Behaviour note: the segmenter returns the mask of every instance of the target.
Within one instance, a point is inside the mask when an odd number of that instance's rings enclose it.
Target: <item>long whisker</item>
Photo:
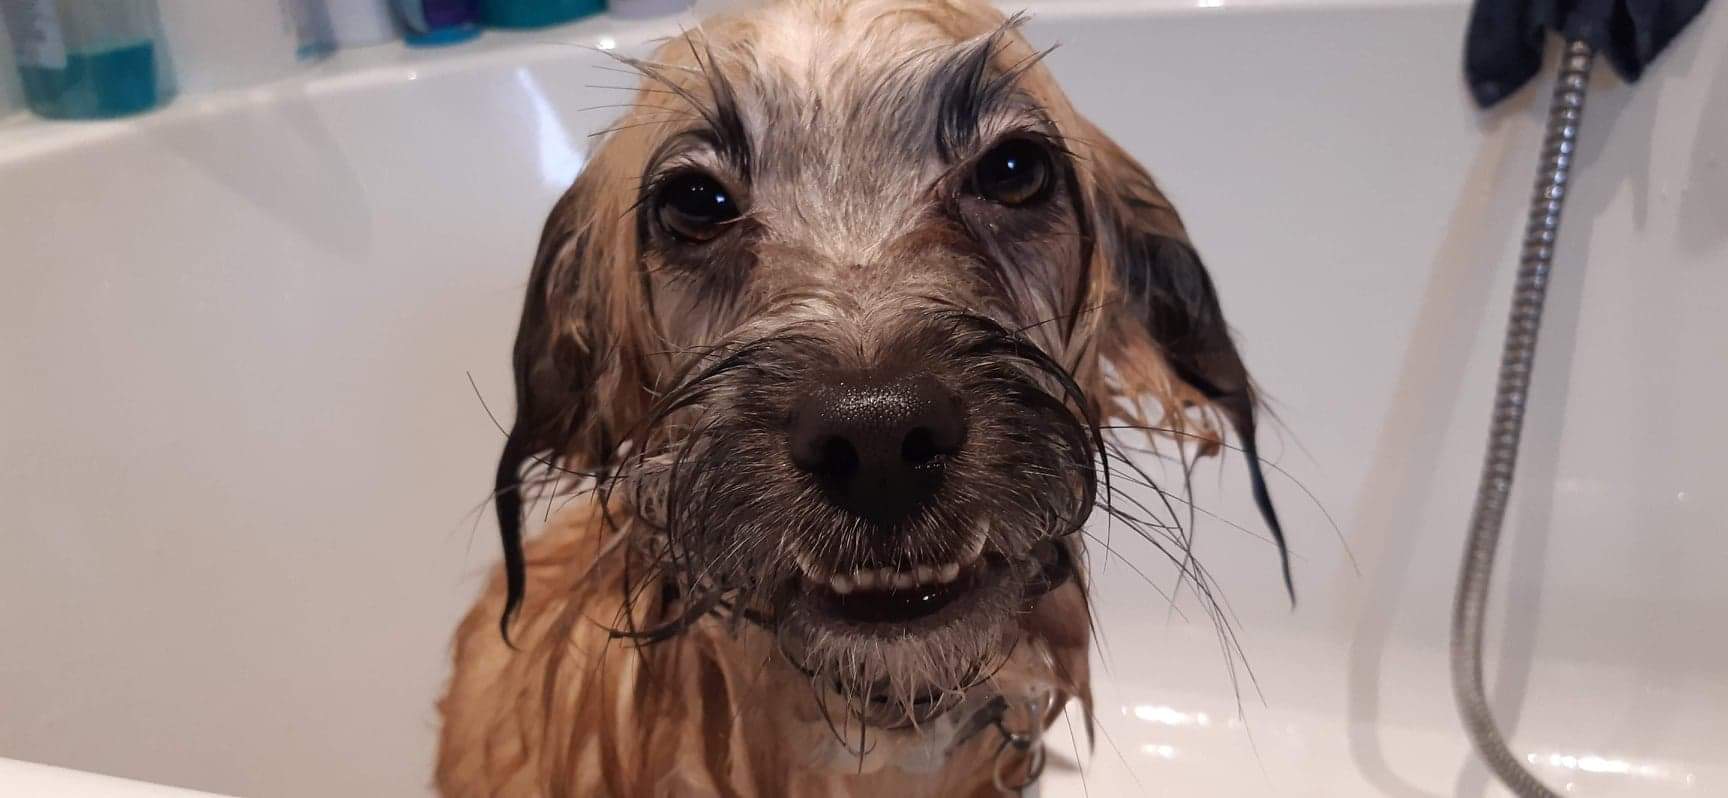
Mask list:
[[[1281,475],[1306,496],[1313,506],[1320,511],[1343,549],[1354,572],[1360,577],[1361,571],[1358,562],[1344,535],[1342,529],[1322,501],[1299,479],[1275,462],[1262,460],[1264,466]],[[1208,445],[1218,445],[1235,452],[1246,453],[1245,448],[1207,435],[1201,435],[1182,430],[1159,426],[1124,424],[1112,424],[1102,428],[1108,430],[1127,430],[1168,435],[1199,440]]]

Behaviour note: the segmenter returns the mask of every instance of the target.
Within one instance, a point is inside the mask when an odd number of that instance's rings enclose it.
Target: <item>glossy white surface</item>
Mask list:
[[[186,790],[51,766],[0,758],[0,795],[25,796],[32,798],[219,798],[211,793]]]
[[[449,632],[496,552],[481,506],[499,437],[467,385],[470,371],[494,408],[508,402],[507,351],[539,222],[611,110],[577,110],[623,101],[599,55],[548,38],[625,47],[677,30],[678,19],[632,25],[598,20],[550,35],[488,36],[465,50],[409,53],[396,45],[342,53],[301,76],[256,90],[181,98],[165,112],[117,123],[0,125],[0,507],[0,755],[242,795],[400,795],[426,792]],[[1289,610],[1268,545],[1202,515],[1199,552],[1233,607],[1260,692],[1235,692],[1213,630],[1184,587],[1180,618],[1123,562],[1095,559],[1103,638],[1098,657],[1099,745],[1079,773],[1054,771],[1045,795],[1493,795],[1456,725],[1446,678],[1446,624],[1546,86],[1487,116],[1468,107],[1456,73],[1463,5],[1265,5],[1159,10],[1132,3],[1036,3],[1033,39],[1066,44],[1051,59],[1077,104],[1163,178],[1207,256],[1250,363],[1281,418],[1264,445],[1337,518],[1361,575],[1314,504],[1282,477],[1272,483],[1292,533],[1301,604]],[[1715,484],[1728,469],[1722,308],[1728,307],[1728,11],[1716,7],[1635,90],[1603,75],[1590,101],[1496,597],[1495,694],[1514,743],[1550,782],[1589,796],[1728,795],[1727,514]],[[1196,500],[1211,513],[1258,530],[1236,459],[1201,467]],[[1147,549],[1121,546],[1165,591],[1175,580]]]

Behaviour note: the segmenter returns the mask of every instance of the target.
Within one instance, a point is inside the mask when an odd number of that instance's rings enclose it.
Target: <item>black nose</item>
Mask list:
[[[892,524],[927,503],[940,487],[947,459],[959,452],[966,436],[965,419],[958,398],[931,375],[919,374],[884,380],[836,380],[816,386],[794,409],[790,433],[791,458],[798,467],[815,476],[835,505],[876,524]]]

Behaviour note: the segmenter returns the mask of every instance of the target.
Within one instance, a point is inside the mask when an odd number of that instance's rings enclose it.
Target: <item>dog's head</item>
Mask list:
[[[1016,644],[1019,617],[1045,593],[1076,575],[1077,535],[1099,496],[1104,421],[1159,406],[1161,428],[1216,442],[1209,418],[1226,418],[1253,458],[1255,397],[1208,278],[1173,209],[1145,172],[1073,110],[1012,21],[974,2],[794,2],[705,26],[665,45],[653,61],[625,61],[645,76],[632,110],[608,134],[546,224],[515,347],[517,414],[497,476],[512,609],[521,598],[520,478],[530,462],[601,474],[600,486],[625,513],[666,624],[636,633],[667,636],[710,611],[770,626],[788,660],[856,702],[865,720],[887,725],[974,684]]]

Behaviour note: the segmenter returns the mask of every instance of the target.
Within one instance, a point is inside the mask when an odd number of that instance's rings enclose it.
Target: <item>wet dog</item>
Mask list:
[[[455,674],[446,697],[437,783],[446,795],[989,795],[1033,781],[1043,760],[1036,736],[1071,698],[1087,703],[1089,623],[1079,535],[1095,507],[1109,505],[1110,427],[1122,422],[1210,451],[1233,426],[1255,479],[1256,496],[1283,551],[1254,450],[1256,394],[1226,327],[1212,283],[1176,212],[1146,172],[1071,106],[1011,20],[971,0],[792,0],[708,23],[664,45],[652,60],[620,59],[642,78],[635,101],[549,216],[529,283],[514,354],[517,408],[496,476],[505,565],[456,635]],[[538,535],[523,543],[524,505],[535,497],[566,505]]]

